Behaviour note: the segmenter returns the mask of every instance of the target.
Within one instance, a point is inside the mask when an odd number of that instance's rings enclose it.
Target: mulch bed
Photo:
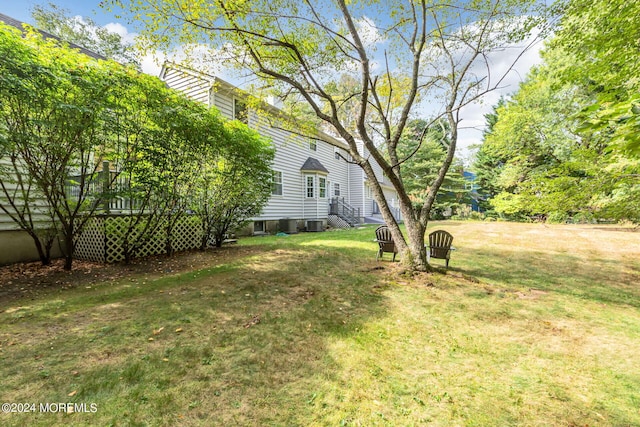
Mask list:
[[[0,305],[22,298],[34,299],[47,293],[105,282],[120,280],[124,278],[144,276],[150,278],[192,270],[197,270],[251,254],[258,250],[254,248],[231,245],[204,251],[189,251],[176,254],[172,257],[162,256],[155,256],[133,260],[130,264],[121,263],[109,264],[75,260],[71,271],[64,271],[64,260],[60,259],[53,260],[51,265],[45,266],[38,262],[19,263],[0,267]],[[0,313],[4,308],[0,307]]]

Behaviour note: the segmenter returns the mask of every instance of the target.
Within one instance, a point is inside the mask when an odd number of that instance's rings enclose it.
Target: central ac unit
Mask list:
[[[320,232],[324,231],[323,221],[321,220],[311,220],[307,221],[307,231],[312,232]]]
[[[281,232],[289,234],[294,234],[298,232],[297,227],[297,220],[295,219],[284,218],[279,220],[279,227]]]

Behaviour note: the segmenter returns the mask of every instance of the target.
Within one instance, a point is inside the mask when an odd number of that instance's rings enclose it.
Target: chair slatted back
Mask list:
[[[429,241],[430,255],[432,258],[447,259],[449,258],[453,237],[451,234],[443,230],[438,230],[440,231],[435,231],[429,234]]]
[[[377,240],[380,242],[393,242],[393,239],[390,231],[387,226],[380,226],[375,230]]]
[[[376,237],[379,247],[378,257],[380,258],[383,253],[394,253],[394,261],[395,259],[395,254],[398,253],[390,231],[387,226],[380,226],[375,230]]]

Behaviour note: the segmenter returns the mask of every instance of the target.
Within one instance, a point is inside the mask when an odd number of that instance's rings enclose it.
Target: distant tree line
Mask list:
[[[640,17],[640,3],[620,0],[572,0],[564,3],[564,15],[554,36],[548,40],[542,52],[543,63],[532,70],[516,92],[508,99],[503,99],[487,117],[487,128],[474,165],[478,181],[488,199],[484,207],[495,214],[508,218],[538,218],[558,222],[568,221],[586,222],[602,219],[640,222],[640,77],[640,50],[638,46],[638,24]]]

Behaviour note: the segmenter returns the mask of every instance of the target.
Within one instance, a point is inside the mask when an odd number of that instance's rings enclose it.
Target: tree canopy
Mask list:
[[[594,93],[594,98],[581,112],[581,131],[588,132],[609,133],[608,137],[615,147],[640,157],[640,51],[637,46],[640,35],[640,3],[621,0],[605,1],[570,0],[566,2],[567,7],[557,34],[550,42],[550,49],[569,53],[573,60],[565,64],[561,71],[564,80],[591,89]]]

